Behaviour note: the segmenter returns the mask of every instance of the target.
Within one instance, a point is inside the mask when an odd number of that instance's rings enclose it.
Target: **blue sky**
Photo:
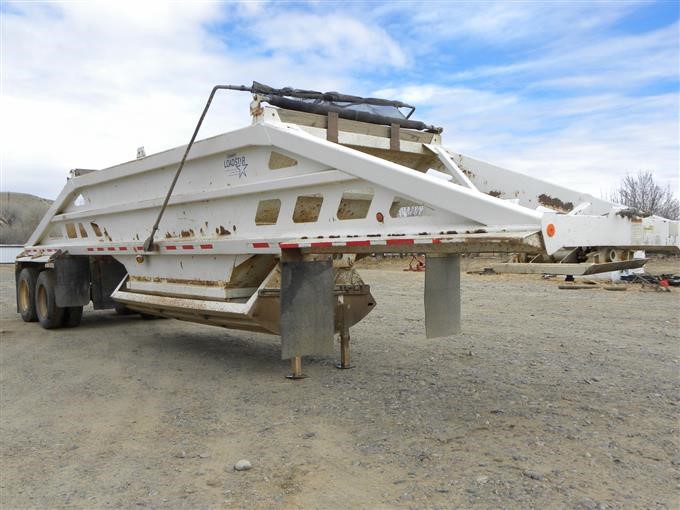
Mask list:
[[[625,173],[652,169],[660,181],[678,190],[679,145],[680,3],[674,2],[314,2],[164,3],[160,2],[2,3],[2,86],[0,135],[3,139],[1,189],[28,192],[51,198],[59,193],[69,168],[102,168],[134,157],[136,146],[145,145],[148,154],[187,142],[210,88],[217,83],[249,84],[253,79],[277,86],[291,86],[401,99],[418,106],[415,117],[444,127],[444,143],[452,149],[535,176],[598,195],[611,189]],[[201,136],[215,134],[248,124],[248,95],[236,93],[219,98]]]

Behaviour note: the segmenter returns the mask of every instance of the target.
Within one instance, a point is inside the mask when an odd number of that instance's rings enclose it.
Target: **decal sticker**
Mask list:
[[[228,176],[242,178],[247,176],[246,170],[248,166],[246,156],[242,155],[235,154],[227,155],[224,161],[224,168],[227,170]]]

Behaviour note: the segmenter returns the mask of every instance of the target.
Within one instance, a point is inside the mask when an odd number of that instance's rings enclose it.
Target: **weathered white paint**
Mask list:
[[[423,243],[419,249],[447,253],[487,250],[504,251],[503,245],[533,253],[544,248],[548,255],[566,247],[679,248],[678,223],[653,217],[634,221],[617,215],[617,205],[445,150],[438,136],[421,143],[417,132],[400,141],[400,151],[389,151],[391,138],[377,134],[375,126],[357,123],[363,132],[341,131],[338,144],[326,140],[326,129],[282,121],[277,109],[267,107],[251,126],[195,143],[158,229],[154,251],[144,252],[143,247],[185,147],[180,147],[105,169],[72,176],[27,243],[28,261],[46,255],[111,255],[124,264],[132,280],[127,292],[141,291],[224,299],[233,294],[232,269],[254,255],[278,255],[284,248],[321,249],[337,252],[414,251],[414,244]],[[374,195],[365,218],[339,219],[338,209],[345,191],[370,189]],[[322,197],[317,219],[296,223],[294,213],[299,197]],[[260,200],[279,200],[281,205],[275,224],[256,224],[255,219]],[[424,214],[415,217],[391,216],[390,209],[397,196],[421,205]],[[269,168],[273,151],[294,161],[289,167]],[[568,204],[579,212],[570,216],[537,207]],[[429,168],[452,175],[455,183],[425,173]]]

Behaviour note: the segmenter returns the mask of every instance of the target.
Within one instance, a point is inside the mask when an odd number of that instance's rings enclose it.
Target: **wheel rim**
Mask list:
[[[36,303],[37,312],[40,317],[47,317],[47,311],[48,307],[47,302],[47,294],[46,290],[44,286],[40,285],[37,290]]]
[[[21,280],[19,284],[19,301],[20,311],[25,312],[29,307],[29,288],[27,280]]]

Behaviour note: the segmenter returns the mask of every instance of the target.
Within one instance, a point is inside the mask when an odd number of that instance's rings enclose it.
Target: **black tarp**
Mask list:
[[[289,88],[276,89],[254,81],[250,92],[263,96],[263,100],[268,103],[282,108],[325,115],[331,112],[337,113],[340,118],[385,125],[397,124],[404,128],[440,133],[442,128],[429,125],[419,121],[411,120],[410,117],[415,110],[414,106],[399,101],[376,98],[366,98],[333,92],[323,92]],[[405,114],[403,110],[409,110]]]

